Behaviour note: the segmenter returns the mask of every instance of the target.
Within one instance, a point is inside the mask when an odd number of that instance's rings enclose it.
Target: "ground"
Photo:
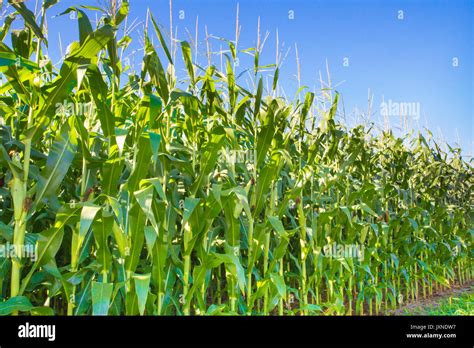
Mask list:
[[[389,314],[394,315],[470,315],[474,315],[474,282],[473,282],[460,286],[456,286],[446,291],[441,291],[428,298],[409,303]]]

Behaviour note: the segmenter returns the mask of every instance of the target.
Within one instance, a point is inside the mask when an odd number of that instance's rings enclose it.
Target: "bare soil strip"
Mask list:
[[[450,297],[467,293],[474,292],[474,281],[462,284],[463,285],[457,284],[453,285],[450,289],[444,290],[440,290],[433,293],[433,295],[424,299],[420,298],[414,302],[410,302],[403,306],[395,310],[389,311],[386,315],[407,315],[405,311],[413,312],[417,309],[422,308],[433,306],[438,306],[444,300]]]

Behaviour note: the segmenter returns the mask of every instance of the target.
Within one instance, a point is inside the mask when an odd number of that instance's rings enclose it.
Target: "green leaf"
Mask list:
[[[86,74],[89,85],[90,94],[94,100],[94,104],[97,109],[97,115],[100,121],[101,128],[105,136],[111,138],[112,144],[114,143],[115,129],[114,124],[115,116],[110,109],[110,106],[108,102],[108,87],[102,76],[98,66],[95,64],[89,64]],[[111,157],[111,153],[109,153],[109,158],[115,158]]]
[[[152,14],[150,12],[150,18],[151,18],[154,29],[157,35],[161,45],[170,63],[173,64],[173,62],[172,58],[162,34],[159,28],[154,19]]]
[[[31,279],[37,268],[48,263],[48,262],[54,258],[60,247],[62,242],[64,231],[64,227],[68,224],[74,224],[79,218],[79,206],[73,207],[63,206],[57,211],[56,220],[53,227],[41,233],[38,237],[36,257],[36,260],[27,276],[23,279],[20,290],[21,295]]]
[[[128,180],[127,184],[130,194],[138,190],[140,181],[146,178],[149,166],[150,166],[150,161],[149,161],[152,156],[152,150],[151,145],[150,138],[148,133],[139,136],[138,143],[134,146],[138,146],[138,150],[136,162],[135,167]]]
[[[223,145],[225,140],[225,132],[222,126],[214,129],[212,133],[210,142],[204,147],[203,152],[201,156],[201,160],[202,166],[199,175],[191,188],[191,192],[195,195],[202,187],[207,181],[207,177],[213,169],[219,155],[219,152]]]
[[[80,221],[79,236],[84,237],[85,235],[88,231],[93,222],[98,211],[100,211],[101,207],[100,206],[92,205],[84,205],[81,212]]]
[[[182,53],[186,68],[190,77],[191,85],[195,85],[194,68],[192,61],[191,50],[189,43],[185,41],[181,41],[181,45]]]
[[[390,256],[392,260],[394,263],[396,269],[398,269],[399,262],[398,258],[395,254],[391,253]]]
[[[60,14],[59,16],[70,13],[71,12],[76,12],[78,17],[79,33],[80,39],[80,43],[83,44],[88,36],[89,35],[93,32],[92,26],[88,17],[85,13],[85,12],[73,6],[69,8]]]
[[[347,218],[350,225],[352,226],[352,218],[349,208],[344,206],[340,206],[341,211],[345,214]]]
[[[374,217],[378,217],[377,213],[372,210],[368,205],[362,202],[356,208],[356,209],[360,208],[367,213],[373,216]]]
[[[303,311],[307,310],[308,312],[317,314],[321,312],[322,312],[322,310],[321,306],[314,304],[307,304],[302,306],[297,310],[299,311]]]
[[[111,256],[108,244],[108,239],[109,235],[113,232],[113,227],[114,219],[112,215],[110,215],[104,211],[102,211],[102,216],[96,218],[92,225],[93,234],[97,246],[96,257],[97,262],[100,264],[102,273],[107,273],[111,268]]]
[[[108,314],[113,287],[113,283],[105,283],[97,282],[93,281],[91,291],[93,308],[92,315],[99,316],[103,316]]]
[[[227,54],[226,56],[225,54],[226,60],[227,80],[229,97],[230,107],[230,112],[232,113],[234,109],[236,101],[235,86],[235,79],[233,70],[230,59]]]
[[[129,13],[129,4],[128,0],[122,0],[121,5],[119,9],[116,14],[115,19],[115,23],[113,23],[117,26],[119,26],[128,15]]]
[[[120,226],[119,226],[115,220],[116,219],[113,219],[112,228],[113,235],[117,246],[120,253],[121,257],[125,259],[128,255],[129,251],[129,242],[127,236]]]
[[[161,141],[162,138],[160,134],[152,132],[149,132],[151,147],[153,155],[152,160],[156,163],[158,159],[158,154]]]
[[[7,300],[4,302],[0,302],[0,316],[3,316],[8,315],[15,311],[30,311],[33,307],[33,306],[27,297],[23,296],[17,296]]]
[[[39,179],[37,190],[36,203],[40,204],[43,198],[48,198],[55,194],[67,173],[77,151],[77,139],[76,132],[73,127],[69,123],[65,123],[62,128],[60,133],[57,135],[47,159],[46,166]],[[71,124],[73,121],[71,118]]]
[[[145,37],[145,48],[146,56],[145,54],[143,65],[144,69],[142,70],[141,79],[144,80],[147,72],[149,73],[153,85],[157,90],[160,97],[167,103],[169,98],[169,88],[168,83],[165,72],[160,59],[154,48],[147,35]]]
[[[149,273],[147,274],[141,275],[135,274],[133,277],[135,283],[135,287],[138,300],[138,304],[140,315],[144,315],[145,308],[146,302],[148,296],[150,280],[151,274]]]
[[[156,240],[158,236],[156,231],[155,230],[152,226],[145,226],[144,232],[145,234],[145,239],[147,248],[150,255],[153,253],[153,248],[155,244]]]
[[[257,162],[256,164],[258,169],[261,166],[270,148],[273,139],[275,134],[275,128],[273,120],[273,114],[269,111],[266,115],[265,122],[263,126],[258,134],[257,139]]]
[[[225,263],[229,267],[230,273],[237,278],[238,284],[240,289],[243,294],[245,290],[246,279],[245,276],[245,272],[237,256],[233,254],[222,254],[214,253],[213,255],[218,259]]]
[[[306,95],[305,99],[301,113],[302,119],[305,119],[313,103],[314,97],[314,93],[310,92],[309,91]]]
[[[22,16],[24,20],[26,25],[35,33],[36,37],[46,41],[46,40],[41,30],[36,22],[34,13],[27,8],[24,2],[20,2],[15,0],[9,0],[9,2],[16,11]]]
[[[257,89],[257,92],[255,96],[255,99],[254,114],[256,118],[259,113],[260,113],[260,107],[262,98],[263,90],[263,81],[262,77],[260,77]]]
[[[183,224],[185,224],[190,218],[194,211],[194,210],[198,204],[199,204],[200,200],[199,198],[194,198],[186,197],[185,200],[184,205]]]
[[[276,287],[279,294],[281,298],[286,298],[286,285],[283,277],[277,274],[272,273],[271,275],[270,273],[270,278],[272,282],[275,286]]]
[[[155,228],[157,231],[158,229],[157,221],[152,208],[153,199],[154,195],[154,187],[151,185],[146,188],[139,191],[134,191],[134,195],[143,212],[147,218]]]
[[[273,228],[280,236],[280,237],[285,238],[287,237],[287,234],[281,221],[278,217],[274,216],[267,216],[267,218]]]
[[[40,106],[37,117],[39,123],[47,123],[47,114],[58,102],[62,103],[65,97],[77,84],[76,77],[77,69],[85,64],[90,64],[90,62],[105,46],[109,40],[113,38],[114,34],[113,28],[109,25],[106,25],[88,35],[83,44],[73,50],[69,56],[65,60],[60,71],[60,75],[50,84],[43,88],[44,101]],[[41,128],[37,127],[34,132],[34,136],[39,132]]]
[[[274,74],[274,76],[272,86],[273,91],[275,91],[277,86],[279,75],[279,68],[276,68]]]
[[[32,316],[54,316],[55,314],[53,308],[45,306],[41,306],[37,307],[33,307],[30,311]]]

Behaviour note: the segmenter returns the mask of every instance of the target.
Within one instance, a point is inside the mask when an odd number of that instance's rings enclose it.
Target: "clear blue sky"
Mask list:
[[[261,33],[270,32],[262,57],[262,64],[274,63],[275,51],[275,31],[279,31],[280,44],[291,49],[280,73],[280,84],[292,98],[297,88],[294,43],[298,45],[301,67],[302,84],[312,88],[318,84],[318,71],[325,72],[327,59],[333,84],[346,81],[336,88],[342,95],[347,116],[353,113],[355,108],[366,110],[368,89],[373,93],[373,104],[374,118],[379,119],[382,99],[397,102],[419,102],[421,112],[420,125],[425,126],[425,117],[428,127],[437,135],[439,128],[450,145],[456,143],[458,133],[464,154],[472,154],[474,150],[474,72],[473,68],[474,48],[474,0],[417,1],[333,0],[173,0],[173,24],[178,27],[178,39],[188,39],[186,27],[194,37],[196,16],[199,16],[199,44],[202,52],[197,61],[205,64],[204,24],[208,27],[209,34],[230,39],[235,38],[235,18],[237,1],[240,5],[241,36],[238,48],[243,49],[255,46],[257,34],[257,17],[261,17]],[[148,6],[165,32],[169,31],[169,0],[132,0],[129,22],[134,19],[144,21]],[[50,56],[54,59],[59,57],[58,41],[56,32],[60,32],[63,42],[77,39],[77,24],[66,16],[48,19],[50,42]],[[104,0],[63,1],[49,12],[49,17],[76,3],[96,5]],[[252,58],[241,58],[240,71],[252,65]],[[219,45],[226,43],[213,40],[213,50],[218,50]],[[181,63],[177,67],[179,75],[185,76]],[[349,66],[342,65],[346,56],[349,60]],[[392,124],[399,124],[399,118],[393,117]],[[458,66],[453,68],[453,58],[457,58]],[[294,11],[294,19],[289,19],[289,11]],[[136,55],[136,63],[140,62],[141,52]],[[398,19],[399,10],[403,11],[403,19]],[[136,31],[143,33],[143,22]],[[180,10],[184,11],[184,19],[179,18]],[[28,0],[29,6],[34,5],[34,0]]]

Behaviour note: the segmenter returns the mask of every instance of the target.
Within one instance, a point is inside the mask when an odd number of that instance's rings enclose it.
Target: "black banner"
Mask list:
[[[59,345],[63,346],[78,345],[113,345],[140,346],[148,344],[166,344],[194,346],[203,344],[224,346],[231,344],[245,346],[249,344],[282,344],[290,346],[301,344],[321,344],[329,346],[340,345],[346,346],[363,345],[383,345],[450,346],[472,346],[473,338],[473,317],[441,317],[413,316],[411,317],[4,317],[0,319],[0,347],[23,346],[31,345],[38,346]]]

